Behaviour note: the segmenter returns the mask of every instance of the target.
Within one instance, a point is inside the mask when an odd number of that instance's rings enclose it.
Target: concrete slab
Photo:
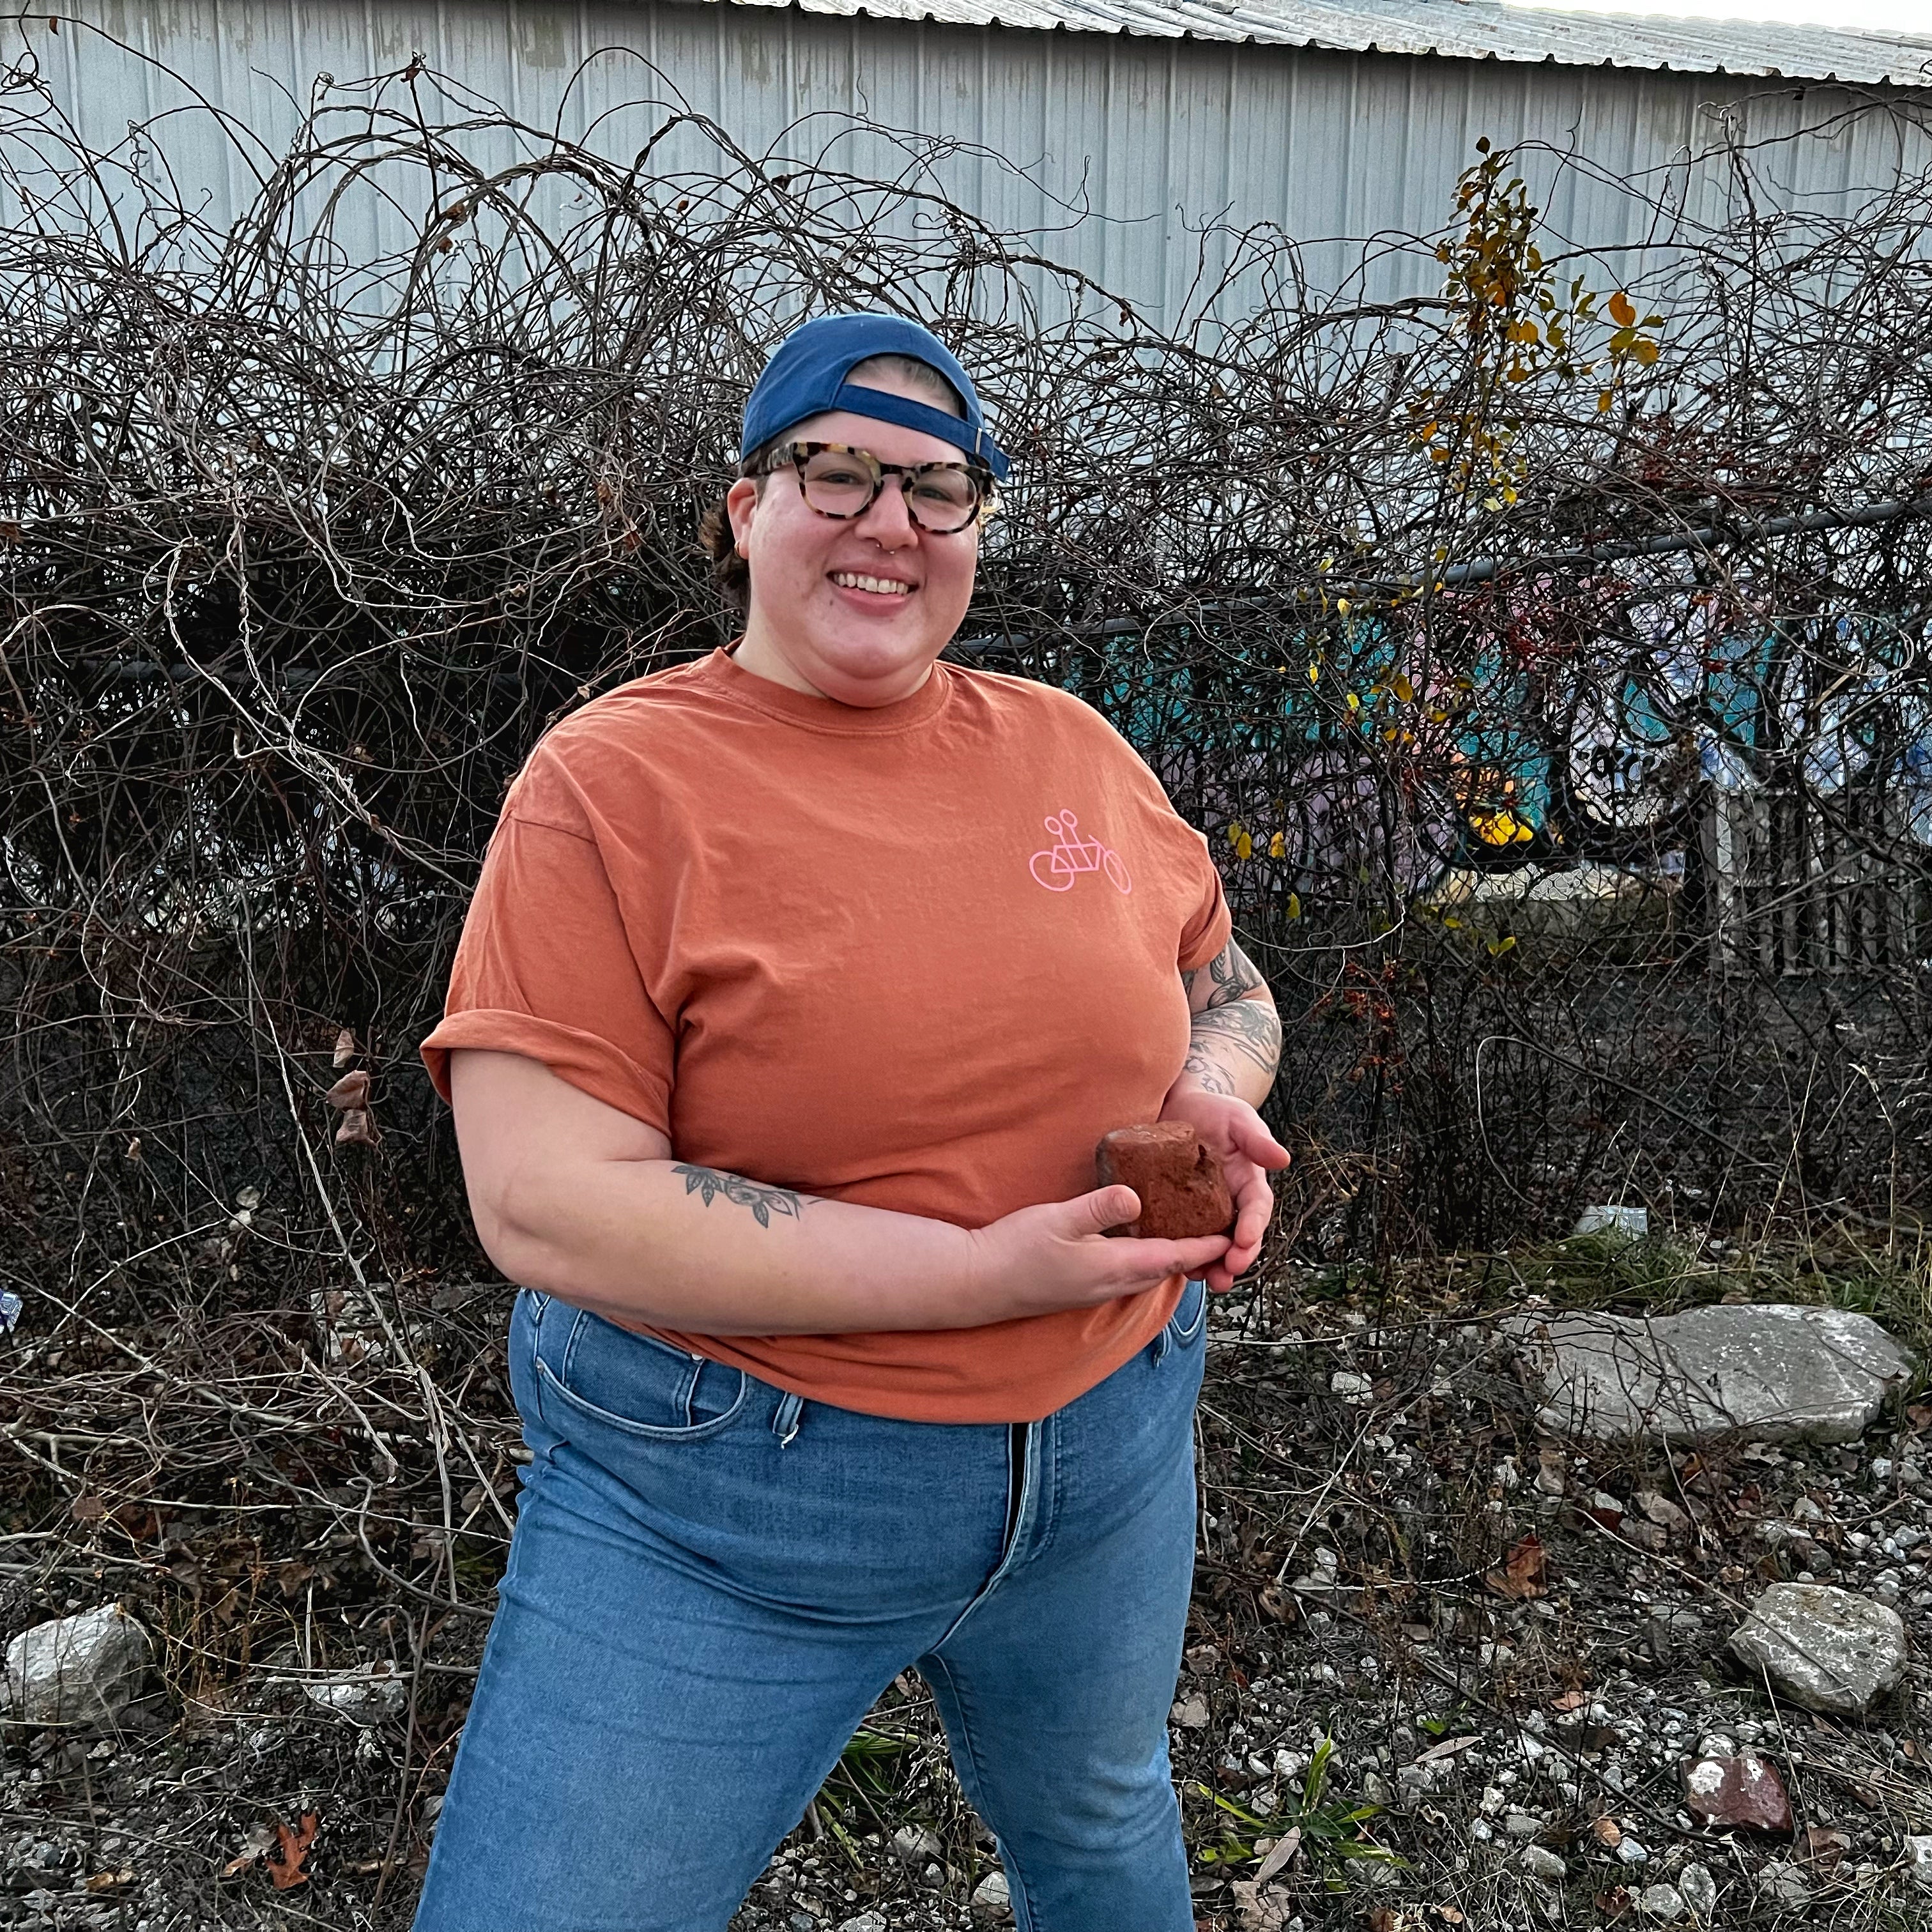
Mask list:
[[[1737,1433],[1757,1442],[1852,1442],[1861,1437],[1886,1403],[1906,1388],[1914,1368],[1912,1357],[1869,1316],[1828,1308],[1785,1304],[1713,1304],[1656,1317],[1624,1317],[1592,1312],[1513,1318],[1507,1327],[1526,1362],[1543,1380],[1542,1422],[1556,1432],[1604,1440],[1634,1438],[1685,1446]]]

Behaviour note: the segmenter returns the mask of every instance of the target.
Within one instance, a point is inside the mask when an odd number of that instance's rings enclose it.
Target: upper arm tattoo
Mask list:
[[[704,1204],[708,1208],[721,1193],[731,1204],[749,1208],[759,1226],[770,1227],[772,1215],[800,1220],[808,1198],[795,1191],[754,1181],[746,1178],[711,1168],[680,1163],[674,1166],[672,1171],[685,1179],[687,1195],[702,1190]]]
[[[1192,1008],[1197,1014],[1224,1006],[1266,987],[1262,975],[1232,938],[1222,952],[1203,968],[1184,973],[1181,976]],[[1196,1006],[1195,999],[1197,983],[1203,970],[1209,976],[1209,986],[1205,998]]]

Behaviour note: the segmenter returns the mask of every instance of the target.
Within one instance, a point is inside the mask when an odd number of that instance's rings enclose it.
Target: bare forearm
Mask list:
[[[523,1175],[494,1214],[476,1203],[479,1229],[491,1257],[510,1278],[616,1320],[716,1334],[853,1332],[966,1327],[1002,1318],[1003,1310],[975,1309],[973,1238],[951,1223],[826,1199],[668,1160],[604,1161]]]

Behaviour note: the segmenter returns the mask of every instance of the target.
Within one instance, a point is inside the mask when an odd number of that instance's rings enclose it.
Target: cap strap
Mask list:
[[[1006,458],[986,434],[982,424],[976,426],[961,418],[895,394],[845,382],[840,386],[832,406],[933,435],[986,462],[996,478],[1004,479],[1010,467]]]

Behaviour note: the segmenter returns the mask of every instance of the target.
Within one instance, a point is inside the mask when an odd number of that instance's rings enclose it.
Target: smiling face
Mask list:
[[[790,688],[867,709],[897,702],[918,691],[964,616],[973,587],[980,540],[977,523],[952,535],[933,535],[913,522],[894,478],[862,516],[842,520],[820,515],[804,501],[794,472],[786,468],[766,478],[736,481],[726,500],[733,530],[750,568],[751,591],[743,640],[734,655],[742,667]],[[907,464],[962,460],[957,446],[926,434],[842,410],[816,416],[786,431],[785,440],[829,441],[867,450],[884,463]],[[864,384],[934,406],[934,396],[893,371],[867,370],[854,376]]]

